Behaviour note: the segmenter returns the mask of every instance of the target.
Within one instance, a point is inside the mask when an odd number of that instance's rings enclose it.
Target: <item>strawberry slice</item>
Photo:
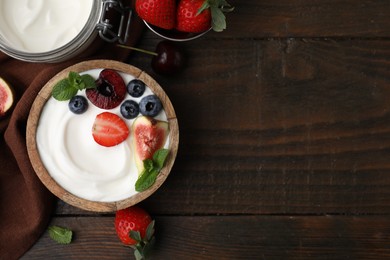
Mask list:
[[[109,147],[117,145],[126,140],[129,134],[129,129],[124,121],[117,115],[110,112],[104,112],[97,115],[94,122],[92,129],[92,134],[95,141],[99,144],[103,146]]]

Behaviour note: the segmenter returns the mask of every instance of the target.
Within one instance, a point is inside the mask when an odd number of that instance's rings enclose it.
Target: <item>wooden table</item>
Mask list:
[[[157,232],[157,243],[154,249],[154,259],[300,259],[304,258],[327,259],[373,259],[390,258],[390,0],[258,0],[230,1],[237,9],[228,16],[228,29],[223,33],[209,33],[203,38],[183,44],[189,57],[188,67],[182,74],[171,78],[155,75],[150,67],[150,56],[134,52],[129,63],[146,70],[163,86],[175,107],[180,127],[180,144],[178,156],[172,172],[162,187],[152,196],[140,204],[156,218]],[[46,233],[22,259],[133,259],[132,250],[122,246],[116,236],[113,224],[114,214],[97,214],[80,210],[59,201],[51,223],[73,228],[76,237],[71,245],[64,246],[53,243]],[[161,39],[147,31],[137,47],[153,50]]]

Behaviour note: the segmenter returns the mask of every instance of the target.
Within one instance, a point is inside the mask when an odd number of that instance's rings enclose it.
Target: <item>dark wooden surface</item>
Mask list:
[[[180,144],[178,156],[170,176],[161,188],[141,205],[153,215],[157,224],[157,242],[152,259],[390,259],[390,4],[388,0],[260,0],[231,1],[237,8],[228,17],[228,30],[223,33],[209,33],[203,38],[183,44],[189,58],[188,68],[180,75],[170,78],[154,74],[150,67],[150,56],[134,52],[129,63],[148,72],[162,85],[175,107],[180,127]],[[46,233],[22,259],[133,259],[132,250],[122,246],[116,237],[113,222],[114,214],[96,214],[80,210],[59,201],[52,222],[69,227],[75,231],[75,240],[70,246],[61,246],[51,241]],[[147,31],[137,47],[153,50],[161,39]]]

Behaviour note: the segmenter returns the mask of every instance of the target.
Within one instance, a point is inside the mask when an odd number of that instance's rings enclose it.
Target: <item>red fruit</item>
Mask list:
[[[157,55],[152,58],[151,66],[153,70],[157,73],[164,75],[171,75],[179,72],[184,69],[185,63],[185,56],[183,51],[178,45],[171,41],[164,40],[158,43],[155,51]]]
[[[103,146],[109,147],[117,145],[127,139],[130,132],[125,122],[117,115],[110,112],[104,112],[97,115],[94,122],[92,129],[92,134],[95,141],[99,144]]]
[[[13,92],[10,86],[1,78],[0,79],[0,117],[4,116],[11,108],[13,104],[14,100],[13,96]]]
[[[176,29],[180,31],[187,32],[198,33],[203,32],[211,28],[211,13],[210,8],[204,9],[201,13],[197,14],[199,10],[205,2],[205,0],[181,0],[178,5],[177,10],[177,20]]]
[[[144,168],[143,164],[143,160],[152,158],[155,152],[163,147],[167,139],[169,129],[168,123],[164,121],[160,121],[149,117],[144,116],[140,116],[133,122],[132,129],[134,136],[133,140],[134,150],[134,156],[139,173],[143,173],[142,172]]]
[[[161,28],[170,30],[174,28],[175,24],[176,14],[176,0],[136,0],[135,7],[137,13],[142,19],[151,24],[157,26]]]
[[[124,209],[116,211],[115,222],[115,229],[118,236],[122,243],[126,245],[135,245],[139,242],[133,239],[129,236],[130,231],[135,231],[140,233],[141,239],[146,239],[146,232],[147,228],[152,221],[151,217],[146,211],[139,207],[135,206]]]
[[[124,82],[122,77],[115,70],[109,69],[105,69],[100,72],[99,77],[96,82],[96,88],[88,89],[86,91],[86,95],[89,100],[96,106],[103,109],[111,109],[117,107],[124,99],[126,95],[126,86]]]

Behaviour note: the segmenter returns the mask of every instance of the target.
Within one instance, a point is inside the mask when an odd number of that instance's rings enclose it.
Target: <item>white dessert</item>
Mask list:
[[[32,53],[47,52],[58,48],[68,43],[78,35],[85,25],[90,15],[94,0],[2,0],[0,2],[0,36],[8,41],[10,46],[18,50]]]
[[[120,106],[110,110],[101,109],[95,106],[88,100],[89,106],[85,113],[78,115],[71,112],[68,107],[68,101],[57,101],[51,96],[43,108],[38,124],[36,136],[37,147],[42,161],[48,172],[57,183],[72,194],[84,199],[103,202],[112,202],[128,198],[136,193],[135,188],[135,183],[138,177],[138,171],[135,163],[131,144],[132,140],[131,126],[135,119],[129,120],[122,117],[120,113]],[[129,128],[130,134],[126,141],[112,147],[104,147],[95,142],[92,135],[92,126],[96,115],[106,111],[117,114],[125,121]],[[136,98],[127,95],[124,101],[130,99],[139,102],[144,96],[152,94],[151,89],[147,87],[142,97]],[[88,71],[79,74],[88,74],[97,79],[101,69]],[[131,75],[120,73],[124,80],[125,84],[135,78]],[[155,119],[167,121],[167,117],[163,109]],[[78,95],[85,95],[85,91],[79,91]],[[164,147],[169,147],[169,137]]]

